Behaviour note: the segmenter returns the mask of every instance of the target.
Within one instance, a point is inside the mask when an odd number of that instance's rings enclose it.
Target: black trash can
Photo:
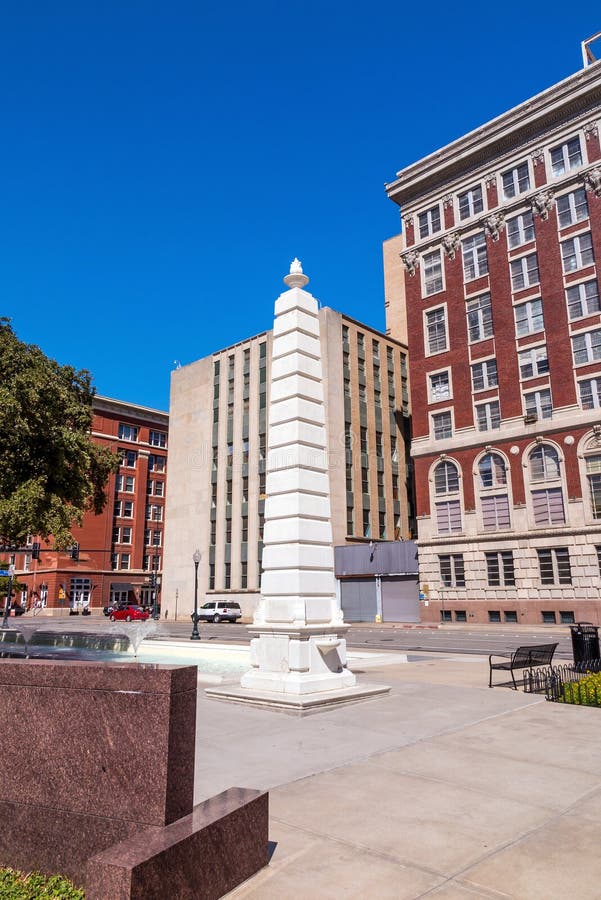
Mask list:
[[[598,631],[598,627],[590,623],[578,623],[571,627],[571,634],[573,653],[574,664],[585,663],[600,659],[600,649]]]

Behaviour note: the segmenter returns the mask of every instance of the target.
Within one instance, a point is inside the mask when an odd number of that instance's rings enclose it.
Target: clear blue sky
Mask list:
[[[166,0],[4,1],[0,34],[0,82],[2,86],[2,181],[0,229],[0,314],[10,316],[19,338],[36,344],[58,361],[91,370],[98,393],[167,410],[173,360],[185,364],[272,326],[273,306],[292,257],[299,256],[311,281],[309,288],[324,303],[379,328],[384,328],[381,241],[399,230],[398,212],[382,188],[403,167],[581,68],[580,41],[601,29],[601,6],[585,0],[573,8],[508,1],[502,4],[373,2],[359,5],[327,0],[213,3]]]

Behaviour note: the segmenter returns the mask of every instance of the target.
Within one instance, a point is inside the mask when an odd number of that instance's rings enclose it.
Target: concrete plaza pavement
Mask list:
[[[271,864],[227,897],[278,900],[293,898],[437,898],[447,900],[501,900],[598,900],[601,896],[601,855],[598,851],[601,822],[601,710],[548,703],[544,698],[501,687],[489,690],[487,658],[474,656],[409,655],[409,663],[397,663],[391,653],[355,666],[360,679],[392,685],[390,695],[299,718],[288,714],[212,700],[199,690],[197,729],[195,796],[196,803],[232,785],[270,789]]]

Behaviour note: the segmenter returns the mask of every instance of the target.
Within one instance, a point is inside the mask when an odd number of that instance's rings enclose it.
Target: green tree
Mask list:
[[[52,536],[55,547],[62,549],[72,543],[71,527],[81,523],[84,513],[89,510],[99,513],[106,503],[105,487],[109,474],[118,468],[118,456],[91,439],[93,389],[90,372],[60,365],[46,356],[37,346],[23,343],[17,338],[8,319],[0,317],[0,542],[23,544],[28,534],[38,535],[45,539]]]

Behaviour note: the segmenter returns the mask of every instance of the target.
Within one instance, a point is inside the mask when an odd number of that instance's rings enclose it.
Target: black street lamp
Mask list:
[[[200,640],[200,637],[198,629],[198,622],[199,618],[198,611],[198,568],[201,557],[200,551],[197,548],[192,556],[195,568],[194,602],[194,611],[192,615],[193,628],[190,640]]]

